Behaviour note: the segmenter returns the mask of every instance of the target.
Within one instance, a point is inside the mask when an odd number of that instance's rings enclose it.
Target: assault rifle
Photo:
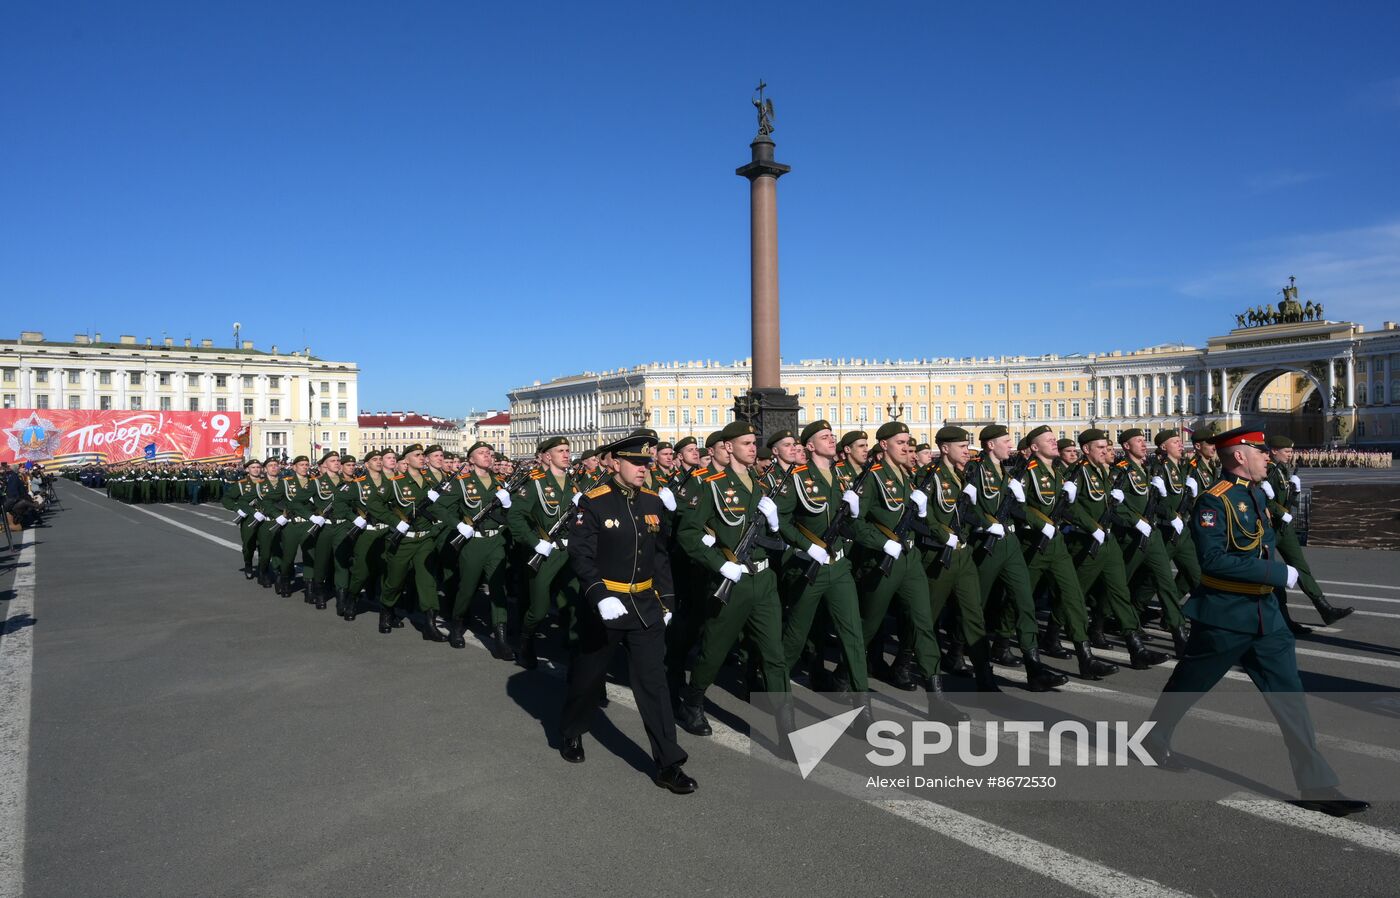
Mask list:
[[[843,501],[821,536],[822,542],[829,546],[839,537],[852,516],[849,506]],[[870,452],[866,462],[850,486],[852,492],[859,496],[870,473],[881,457],[880,451],[876,449]],[[819,575],[822,566],[818,561],[814,560],[809,563],[805,576],[808,583],[814,583]]]
[[[758,502],[766,493],[761,481],[755,479],[754,484],[757,497],[746,512],[745,527],[734,550],[725,554],[734,556],[728,560],[735,562],[752,574],[750,558],[756,545],[777,550],[785,547],[781,540],[776,540],[766,537],[763,532],[767,525],[763,515],[757,511]],[[727,604],[734,582],[722,576],[713,596],[722,604]],[[784,478],[774,495],[779,498],[786,493],[790,479]]]
[[[893,530],[895,541],[903,544],[903,539],[914,526],[917,519],[917,507],[914,503],[906,501],[900,518]],[[923,477],[913,488],[928,494],[927,488],[937,471],[933,466],[929,466]],[[891,573],[895,559],[886,553],[881,560],[879,568],[881,575],[887,577]]]
[[[406,517],[402,517],[402,521],[410,525],[410,529],[419,516],[423,514],[447,493],[436,488],[440,486],[448,486],[452,481],[448,480],[440,484],[429,485],[428,490],[439,493],[437,501],[426,495],[417,501]],[[403,536],[396,528],[390,531],[385,543],[386,552],[395,550],[402,540]]]
[[[1116,469],[1117,473],[1113,474],[1109,488],[1104,494],[1104,508],[1096,522],[1099,529],[1103,531],[1105,539],[1112,538],[1112,515],[1118,504],[1117,500],[1112,496],[1112,491],[1116,489],[1121,490],[1122,479],[1125,474],[1125,469]],[[1102,544],[1098,541],[1093,539],[1090,533],[1091,539],[1088,549],[1087,558],[1092,559],[1096,556]]]
[[[1013,495],[1008,484],[1013,480],[1019,480],[1029,460],[1017,452],[1013,457],[1008,459],[1004,466],[1005,477],[1003,481],[1001,497],[993,520],[1004,528],[1010,526],[1011,520]],[[985,532],[983,546],[984,550],[989,552],[995,547],[1002,537]],[[988,462],[986,458],[979,460],[979,471],[981,464]]]
[[[557,517],[544,537],[547,542],[554,542],[563,538],[565,533],[571,525],[573,517],[571,510],[562,507],[566,501],[573,501],[561,497],[559,501],[561,506]],[[528,567],[534,571],[538,571],[547,557],[535,552],[527,562]]]
[[[504,491],[509,494],[513,492],[521,486],[535,467],[531,466],[524,466],[503,483],[499,491]],[[503,507],[499,498],[493,495],[492,500],[488,503],[476,514],[471,516],[469,525],[475,530],[488,516],[497,509]],[[466,539],[458,532],[449,542],[452,548],[459,549]]]
[[[1063,522],[1068,504],[1068,495],[1063,491],[1063,483],[1048,515],[1051,523],[1058,530]],[[1053,538],[1042,533],[1041,538],[1036,545],[1035,552],[1038,553],[1047,549]]]

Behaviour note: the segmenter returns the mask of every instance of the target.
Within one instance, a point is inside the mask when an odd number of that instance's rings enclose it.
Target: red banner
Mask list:
[[[35,462],[64,465],[93,462],[114,463],[130,460],[180,461],[218,461],[239,458],[242,453],[238,445],[241,415],[231,412],[120,411],[33,409],[4,409],[0,411],[0,460],[12,463]]]

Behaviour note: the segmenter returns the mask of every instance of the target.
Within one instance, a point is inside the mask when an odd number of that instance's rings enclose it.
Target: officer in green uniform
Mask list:
[[[316,511],[312,479],[309,475],[310,463],[308,456],[301,455],[294,458],[291,463],[292,475],[281,480],[278,498],[281,514],[274,520],[279,530],[281,566],[277,587],[278,595],[290,597],[295,590],[293,580],[297,555],[301,554],[303,569],[303,581],[307,594],[306,602],[312,601],[310,584],[316,580],[315,567],[311,539],[311,517]]]
[[[366,454],[362,474],[352,480],[355,486],[352,525],[361,532],[354,540],[350,571],[342,616],[346,621],[353,621],[357,615],[359,598],[362,589],[367,590],[372,603],[378,604],[382,594],[385,541],[389,529],[401,521],[387,503],[389,479],[384,472],[383,451],[372,450]],[[391,614],[390,626],[394,622]]]
[[[514,652],[507,639],[508,599],[506,588],[506,568],[505,519],[513,499],[491,469],[494,451],[490,444],[478,440],[467,452],[468,466],[457,475],[458,520],[454,521],[454,532],[463,537],[457,560],[457,588],[449,616],[449,644],[456,648],[465,647],[466,618],[471,602],[480,586],[485,589],[490,608],[490,620],[494,642],[493,654],[499,660],[513,660]],[[473,519],[493,504],[497,506],[473,525]]]
[[[1132,599],[1141,614],[1153,594],[1157,594],[1162,610],[1162,623],[1171,634],[1178,659],[1183,654],[1186,641],[1185,620],[1180,610],[1181,599],[1161,526],[1174,520],[1173,536],[1182,525],[1161,501],[1169,494],[1163,478],[1149,475],[1146,468],[1148,455],[1145,433],[1137,428],[1128,428],[1120,434],[1119,441],[1126,456],[1116,464],[1122,472],[1120,488],[1126,498],[1119,509],[1127,515],[1115,530],[1122,551]]]
[[[1195,500],[1189,464],[1185,459],[1182,439],[1176,430],[1168,429],[1157,433],[1154,442],[1158,450],[1148,469],[1153,479],[1160,478],[1167,490],[1161,504],[1166,525],[1160,529],[1167,542],[1169,556],[1177,571],[1176,582],[1179,593],[1188,595],[1199,583],[1200,571],[1193,542],[1187,525]]]
[[[1077,464],[1081,456],[1080,448],[1076,440],[1069,438],[1058,439],[1056,444],[1060,455],[1055,461],[1054,467],[1057,473],[1064,479],[1068,471]]]
[[[1105,431],[1091,427],[1078,436],[1083,457],[1069,479],[1076,485],[1076,501],[1069,506],[1069,518],[1074,530],[1067,536],[1083,595],[1097,598],[1097,612],[1090,630],[1090,641],[1094,648],[1111,648],[1103,633],[1103,617],[1111,615],[1119,624],[1134,669],[1144,669],[1167,660],[1167,655],[1146,648],[1142,638],[1140,619],[1131,599],[1120,545],[1111,532],[1114,524],[1130,520],[1120,511],[1125,492],[1115,484],[1115,469],[1110,466],[1112,451]]]
[[[262,463],[255,459],[246,464],[246,478],[227,484],[222,499],[223,506],[230,511],[236,512],[240,533],[241,550],[244,564],[243,571],[247,580],[257,576],[253,558],[257,545],[257,533],[263,522],[255,518],[258,485],[262,483]]]
[[[563,516],[567,516],[582,494],[570,470],[570,446],[566,437],[556,436],[540,441],[536,453],[542,464],[516,492],[507,514],[507,523],[517,546],[522,547],[522,563],[527,563],[531,555],[543,556],[536,570],[526,566],[528,580],[526,608],[523,613],[516,655],[518,662],[528,670],[538,666],[536,632],[546,619],[552,603],[559,608],[564,625],[566,646],[572,648],[576,634],[572,614],[578,591],[577,578],[568,562],[567,535],[551,539],[550,532]]]
[[[1006,463],[1016,453],[1008,428],[994,423],[983,428],[978,435],[982,448],[981,456],[967,467],[963,490],[968,499],[977,544],[973,558],[977,567],[984,618],[988,623],[999,620],[1013,627],[1026,669],[1028,689],[1042,692],[1068,682],[1067,676],[1044,665],[1040,660],[1035,613],[1030,577],[1019,543],[1014,536],[1014,517],[1025,517],[1025,489]],[[997,594],[1008,607],[996,608],[992,600]]]
[[[1337,608],[1331,605],[1315,579],[1301,547],[1294,518],[1302,488],[1300,478],[1292,469],[1294,446],[1292,439],[1284,435],[1272,435],[1267,439],[1270,457],[1267,478],[1259,485],[1268,497],[1272,525],[1275,531],[1278,552],[1285,562],[1299,571],[1299,586],[1313,604],[1325,625],[1329,626],[1352,613],[1354,608]],[[1295,623],[1287,611],[1286,592],[1279,591],[1280,609],[1291,630],[1297,635],[1307,635],[1312,629]]]
[[[335,595],[338,615],[344,617],[344,591],[348,588],[352,555],[351,547],[345,543],[355,517],[353,487],[345,471],[347,464],[352,471],[355,458],[327,451],[318,464],[319,475],[313,484],[315,514],[311,519],[314,530],[312,541],[315,577],[314,602],[318,610],[326,607],[328,597]]]
[[[704,568],[696,565],[679,543],[679,534],[686,516],[698,506],[700,493],[704,486],[704,479],[717,471],[727,468],[731,460],[722,430],[713,432],[706,438],[705,445],[711,464],[693,467],[686,478],[674,491],[678,508],[671,522],[671,545],[668,552],[675,586],[677,607],[673,609],[674,617],[666,632],[666,668],[673,701],[678,700],[689,663],[689,655],[699,639],[700,630],[709,612],[709,575]],[[711,531],[702,535],[703,545],[714,547],[715,537]]]
[[[682,518],[679,543],[697,567],[709,573],[711,583],[702,614],[699,652],[692,669],[689,684],[681,687],[676,717],[682,728],[695,735],[707,736],[713,733],[704,713],[704,696],[740,635],[746,636],[760,668],[764,689],[769,693],[787,694],[791,691],[782,646],[782,615],[776,573],[771,566],[779,551],[768,547],[780,545],[777,506],[751,471],[757,459],[757,432],[752,425],[738,420],[725,427],[720,435],[731,464],[704,478],[691,502],[695,504]],[[755,546],[745,563],[734,554],[747,526],[766,527],[767,538]],[[777,712],[780,733],[792,731],[792,705],[780,701]],[[726,604],[714,597],[715,574],[733,583]]]
[[[1017,528],[1027,566],[1032,594],[1041,583],[1053,584],[1051,615],[1041,639],[1041,651],[1051,657],[1070,657],[1060,646],[1059,635],[1062,629],[1071,638],[1081,677],[1092,681],[1117,672],[1118,665],[1095,658],[1089,641],[1086,603],[1067,544],[1060,531],[1065,519],[1064,509],[1077,497],[1078,488],[1073,482],[1065,483],[1054,465],[1058,451],[1057,440],[1050,426],[1040,425],[1029,432],[1025,438],[1033,454],[1021,479],[1026,497],[1026,526]]]
[[[260,525],[257,532],[259,564],[258,581],[263,588],[270,588],[274,586],[282,571],[280,548],[280,528],[271,522],[282,514],[281,461],[277,456],[270,456],[263,464],[264,480],[254,484],[256,497],[253,503],[255,518]]]
[[[1367,809],[1368,803],[1345,798],[1337,789],[1338,778],[1317,748],[1314,728],[1305,703],[1296,660],[1295,643],[1273,598],[1276,589],[1291,588],[1299,581],[1299,571],[1278,556],[1265,493],[1257,486],[1268,477],[1264,433],[1239,427],[1213,438],[1221,459],[1222,478],[1202,493],[1192,514],[1191,525],[1202,571],[1201,584],[1183,609],[1193,622],[1186,654],[1173,671],[1150,718],[1157,722],[1145,745],[1159,766],[1172,771],[1186,768],[1169,750],[1173,730],[1201,693],[1209,692],[1233,666],[1241,666],[1265,697],[1283,735],[1304,807],[1340,817]]]
[[[440,526],[429,509],[435,501],[429,494],[435,482],[427,472],[422,444],[414,443],[405,448],[402,455],[403,472],[390,478],[385,493],[385,503],[398,518],[392,529],[399,534],[397,545],[386,544],[385,576],[381,604],[379,631],[384,634],[391,633],[397,617],[396,608],[411,578],[414,584],[419,604],[426,616],[421,632],[425,641],[444,642],[446,638],[436,625],[435,617],[439,607],[437,582],[431,567],[435,536]],[[407,616],[410,607],[406,603],[403,616]]]
[[[936,617],[942,610],[932,608],[923,558],[912,530],[902,535],[896,531],[908,502],[916,506],[918,518],[927,517],[929,496],[916,488],[910,473],[914,452],[914,440],[906,424],[895,420],[882,425],[875,434],[881,451],[880,460],[870,466],[870,475],[857,493],[859,509],[850,525],[856,543],[852,567],[860,595],[863,640],[870,654],[884,656],[877,637],[893,601],[913,636],[907,644],[926,682],[928,715],[932,719],[951,723],[968,719],[966,714],[949,703],[943,696],[940,668],[940,650],[935,631]],[[887,575],[881,570],[886,557],[891,559]]]
[[[1193,491],[1193,501],[1219,479],[1219,463],[1214,445],[1211,441],[1220,430],[1214,423],[1205,426],[1193,434],[1193,455],[1189,464],[1192,480],[1195,484]]]
[[[825,536],[844,502],[853,518],[859,511],[859,499],[851,489],[851,482],[835,472],[836,438],[828,421],[820,420],[809,423],[801,433],[801,442],[807,449],[809,463],[792,465],[787,475],[791,481],[776,499],[781,536],[794,552],[780,572],[780,592],[786,612],[782,638],[785,665],[789,673],[796,665],[808,640],[818,606],[822,606],[838,637],[842,659],[857,706],[862,707],[869,717],[869,691],[865,660],[865,643],[859,600],[850,560],[851,541],[839,533],[831,540]],[[809,582],[806,573],[814,561],[821,566],[815,580]]]

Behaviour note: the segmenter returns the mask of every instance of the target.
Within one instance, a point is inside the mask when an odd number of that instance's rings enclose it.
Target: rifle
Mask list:
[[[1051,522],[1058,530],[1063,521],[1068,501],[1067,494],[1063,491],[1063,483],[1048,516]],[[1045,550],[1049,545],[1053,538],[1042,533],[1041,538],[1034,551],[1038,553]]]
[[[418,517],[429,509],[437,501],[425,495],[422,499],[418,500],[410,511],[409,515],[405,517],[401,516],[401,520],[411,526]],[[402,540],[403,536],[395,527],[389,534],[385,542],[385,548],[386,552],[395,550]],[[429,491],[439,492],[438,501],[446,494],[436,488],[439,484],[435,484],[428,487]]]
[[[511,493],[520,487],[534,469],[534,466],[522,466],[522,468],[513,474],[501,486],[499,490]],[[492,501],[486,504],[482,510],[470,518],[470,526],[475,530],[486,517],[498,508],[502,507],[499,498],[493,495]],[[452,548],[459,549],[466,539],[458,532],[449,542]]]
[[[749,560],[756,545],[768,548],[786,548],[780,540],[775,541],[764,537],[763,530],[766,525],[763,515],[757,512],[758,501],[756,499],[746,514],[746,525],[734,550],[730,553],[733,561],[752,573]],[[713,596],[722,604],[727,604],[734,582],[722,576]],[[785,494],[790,480],[785,478],[776,490],[775,495],[779,497]],[[761,500],[765,492],[761,481],[754,480],[755,490]]]
[[[554,542],[558,539],[562,539],[564,531],[569,527],[572,516],[569,512],[561,507],[558,515],[553,524],[547,532],[544,539],[549,542]],[[527,562],[527,566],[533,571],[538,571],[547,557],[535,552]],[[562,496],[559,501],[561,505],[566,501]]]
[[[822,534],[822,542],[829,545],[838,538],[852,517],[849,506],[843,500],[840,507]],[[877,448],[870,452],[865,464],[850,486],[850,490],[859,496],[868,477],[874,466],[880,459],[881,453]],[[814,560],[809,563],[805,576],[808,583],[814,583],[819,575],[822,565]]]
[[[1010,523],[1012,495],[1008,484],[1014,479],[1019,479],[1029,460],[1018,452],[1013,458],[1009,459],[1005,465],[1005,477],[1002,487],[1002,494],[996,511],[993,520],[1005,529]],[[983,549],[989,553],[997,544],[1002,537],[987,532],[984,536]]]
[[[1161,493],[1149,483],[1150,496],[1143,514],[1149,524],[1156,528],[1155,517],[1162,498]],[[1155,457],[1149,472],[1149,482],[1152,477],[1161,477],[1164,487],[1168,481],[1168,475],[1160,457]],[[1168,545],[1174,544],[1177,538],[1175,528],[1167,527],[1163,528],[1163,538]],[[1146,548],[1148,537],[1140,540],[1140,548]]]
[[[1112,476],[1109,489],[1104,492],[1104,509],[1096,522],[1099,529],[1103,530],[1106,540],[1112,536],[1112,513],[1116,508],[1118,503],[1111,494],[1114,489],[1121,489],[1121,478],[1125,473],[1125,469],[1117,469],[1118,473]],[[1098,541],[1091,538],[1087,555],[1088,559],[1095,558],[1102,544]],[[1080,467],[1084,466],[1082,461]]]
[[[893,530],[895,541],[902,544],[904,536],[913,528],[917,517],[917,506],[910,502],[906,502],[900,518]],[[936,472],[935,468],[930,466],[923,477],[914,487],[927,495],[927,487]],[[887,577],[891,572],[895,559],[887,554],[881,560],[879,568],[881,576]]]

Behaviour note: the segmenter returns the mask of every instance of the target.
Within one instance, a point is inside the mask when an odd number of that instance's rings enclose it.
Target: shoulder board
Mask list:
[[[1039,466],[1038,459],[1032,459],[1027,465],[1027,470],[1033,469]]]
[[[238,482],[241,484],[247,484],[252,482],[250,478],[244,478]]]
[[[399,474],[391,477],[390,479],[393,481],[397,481],[405,478],[406,474]]]
[[[1230,481],[1221,481],[1214,486],[1210,488],[1207,492],[1211,495],[1222,497],[1228,492],[1232,485]]]
[[[544,471],[537,469],[531,472],[530,477],[535,480],[542,479],[546,476]]]
[[[705,467],[700,467],[693,470],[690,474],[691,477],[698,478],[703,477],[709,474],[709,469]]]
[[[801,464],[793,467],[790,471],[790,473],[795,473],[804,471],[808,469],[808,466],[805,464]]]
[[[362,475],[356,478],[352,478],[352,482],[360,483],[366,481],[366,476]]]
[[[871,466],[870,470],[875,471],[883,469],[883,465],[881,462],[877,462],[872,466]]]
[[[641,487],[640,490],[642,493],[651,495],[656,496],[660,496],[657,492],[645,487]]]
[[[603,484],[589,491],[585,494],[588,499],[597,498],[606,494],[611,491],[611,486],[608,484]]]
[[[713,475],[705,477],[705,482],[711,482],[723,479],[727,475],[723,472]]]
[[[472,475],[471,471],[466,473],[460,473],[455,475],[455,479],[460,480],[464,480],[469,479]]]
[[[1197,467],[1198,461],[1197,457],[1193,457],[1188,464],[1192,467]]]
[[[1116,463],[1116,467],[1123,468],[1128,468],[1128,463],[1126,459]]]

